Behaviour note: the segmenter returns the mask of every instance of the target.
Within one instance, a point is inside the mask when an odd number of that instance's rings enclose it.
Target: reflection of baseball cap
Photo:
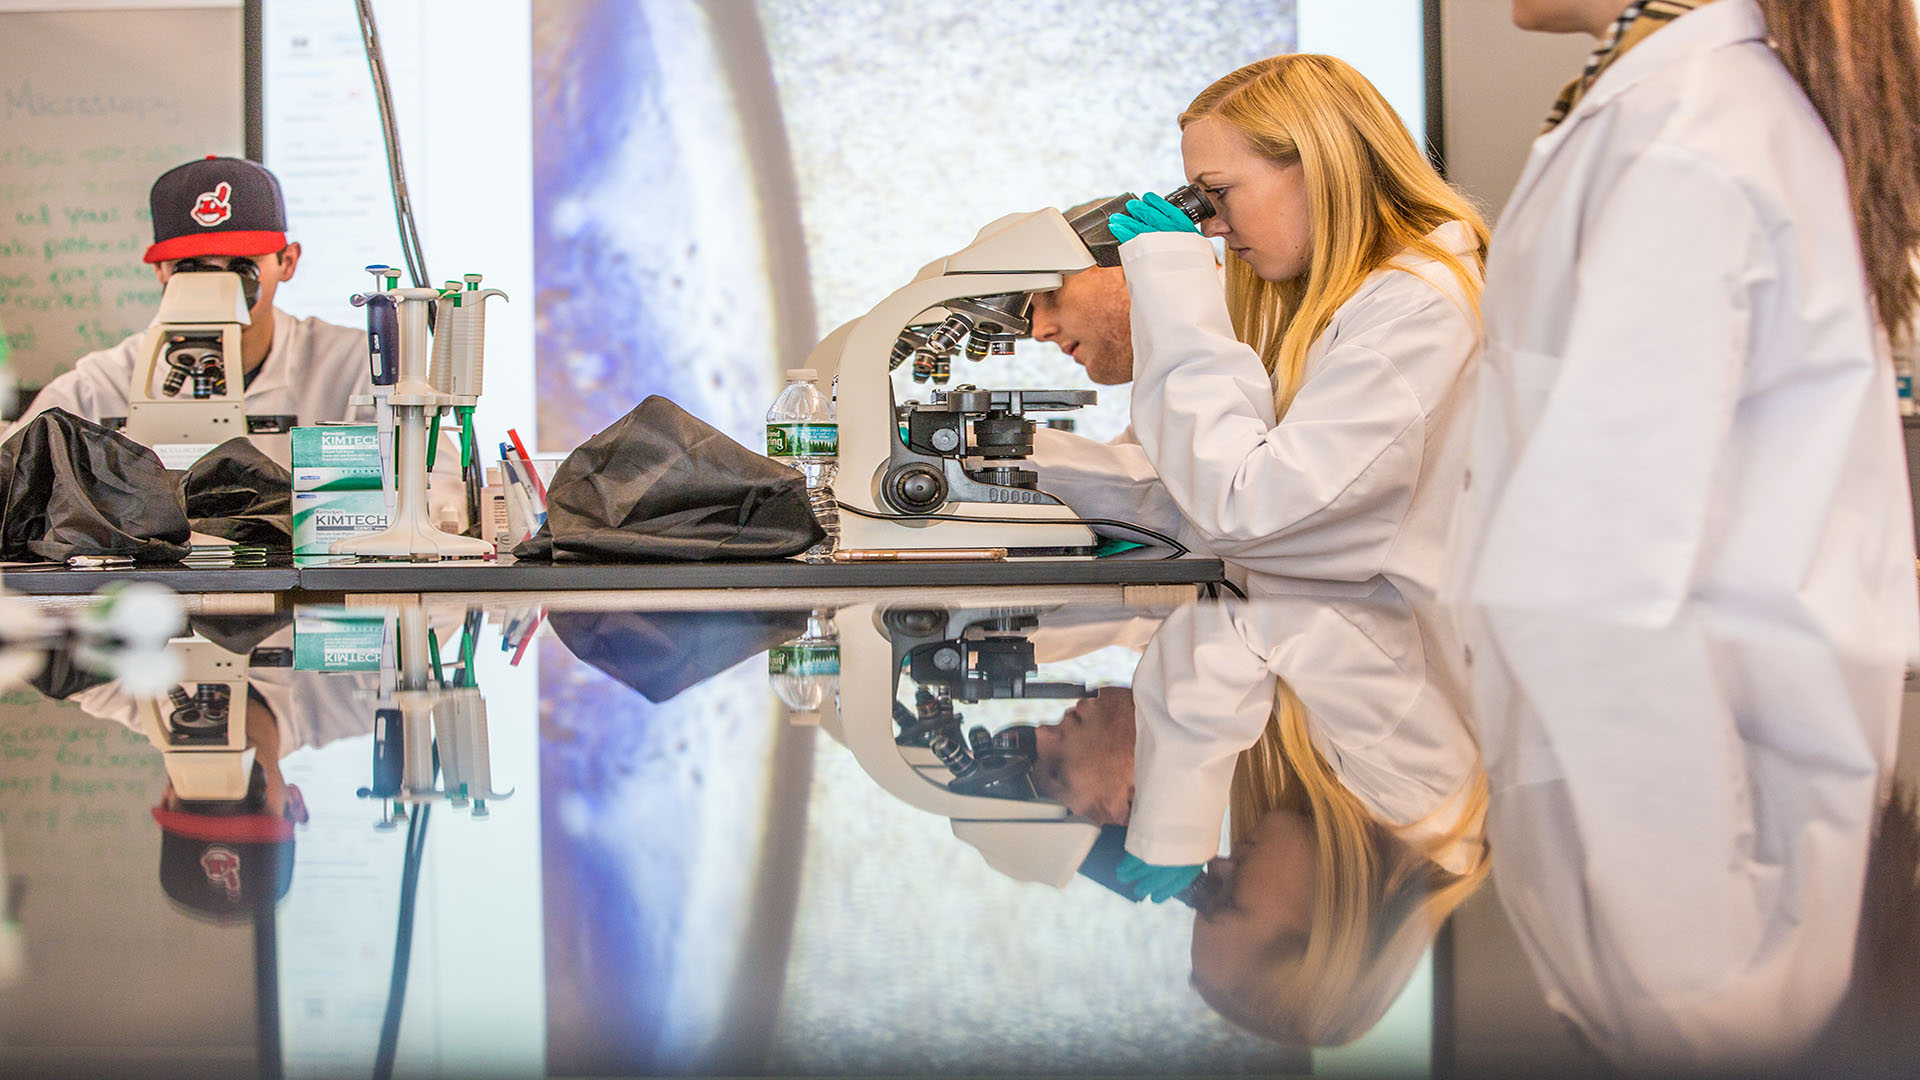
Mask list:
[[[148,248],[143,261],[151,263],[196,256],[258,256],[274,253],[287,246],[285,205],[277,178],[263,166],[243,159],[212,156],[174,168],[157,179],[149,193],[155,243]]]
[[[165,894],[190,912],[220,922],[245,920],[285,896],[291,885],[294,863],[293,823],[281,816],[265,814],[206,814],[155,808],[152,813],[162,832],[159,878]]]

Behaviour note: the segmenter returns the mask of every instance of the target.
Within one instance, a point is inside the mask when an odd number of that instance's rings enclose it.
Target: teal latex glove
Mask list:
[[[1132,199],[1126,205],[1124,213],[1109,216],[1108,227],[1116,239],[1123,243],[1139,235],[1152,232],[1186,232],[1198,234],[1200,230],[1186,214],[1158,194],[1150,193],[1142,199]]]
[[[1154,902],[1161,903],[1173,898],[1190,885],[1202,872],[1202,865],[1166,867],[1147,864],[1132,854],[1125,854],[1118,864],[1116,874],[1120,881],[1129,885],[1136,900],[1150,899]]]

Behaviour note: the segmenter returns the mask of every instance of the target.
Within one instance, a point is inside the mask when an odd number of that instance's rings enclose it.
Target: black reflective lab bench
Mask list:
[[[1033,558],[1002,561],[809,564],[791,560],[688,563],[516,563],[513,559],[430,562],[359,561],[351,558],[304,560],[297,566],[283,557],[262,567],[208,568],[164,564],[79,571],[52,564],[6,568],[2,579],[7,590],[33,595],[85,595],[113,582],[139,581],[159,583],[181,593],[441,593],[687,589],[822,589],[967,586],[1000,587],[1075,585],[1193,585],[1209,593],[1225,579],[1220,560],[1187,555],[1175,557],[1160,549],[1143,548],[1101,558]]]
[[[509,556],[493,562],[467,560],[439,563],[364,562],[347,559],[319,561],[299,567],[299,588],[311,592],[495,592],[684,589],[852,588],[1062,585],[1193,585],[1208,589],[1224,580],[1224,566],[1218,559],[1189,556],[1172,557],[1164,550],[1140,549],[1102,558],[1040,558],[969,562],[919,562],[810,564],[791,560],[687,563],[515,563]]]

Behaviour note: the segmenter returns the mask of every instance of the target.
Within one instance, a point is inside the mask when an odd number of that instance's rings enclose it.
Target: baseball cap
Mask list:
[[[263,166],[245,159],[211,156],[170,169],[156,180],[149,194],[155,241],[143,256],[146,263],[199,256],[260,256],[278,251],[287,246],[285,204],[277,178]]]
[[[205,814],[156,808],[151,812],[162,831],[159,876],[163,891],[175,902],[193,914],[223,922],[245,919],[284,897],[290,888],[294,865],[293,823],[275,814]]]

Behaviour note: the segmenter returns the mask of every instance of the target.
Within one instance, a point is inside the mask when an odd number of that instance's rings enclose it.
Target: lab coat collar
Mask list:
[[[1743,42],[1768,40],[1768,33],[1763,13],[1755,0],[1716,0],[1685,15],[1643,41],[1608,68],[1562,122],[1536,140],[1527,165],[1506,206],[1515,206],[1528,194],[1560,146],[1593,115],[1645,79],[1683,60]]]
[[[1649,76],[1680,61],[1740,43],[1768,40],[1768,32],[1764,16],[1755,0],[1717,0],[1688,13],[1643,41],[1601,74],[1591,90],[1567,118],[1569,123],[1592,113]]]
[[[292,316],[275,307],[272,311],[274,322],[274,335],[267,355],[249,387],[249,392],[257,393],[263,390],[285,386],[290,382],[287,370],[287,356],[296,321]]]

